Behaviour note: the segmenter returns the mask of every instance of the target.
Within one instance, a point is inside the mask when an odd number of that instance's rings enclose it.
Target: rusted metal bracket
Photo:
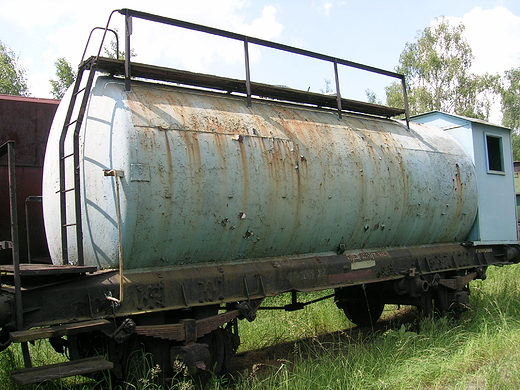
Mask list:
[[[461,291],[470,281],[474,280],[477,276],[477,272],[473,272],[466,275],[448,279],[439,279],[438,284],[448,288],[455,291]]]
[[[126,318],[121,324],[112,334],[111,337],[113,339],[118,343],[120,344],[127,340],[134,332],[135,334],[136,325],[134,321],[130,318]]]
[[[121,170],[112,169],[108,170],[103,170],[104,174],[104,176],[119,177],[124,177],[124,170]]]
[[[254,308],[247,301],[243,301],[238,304],[237,307],[239,311],[241,316],[246,319],[250,322],[254,321],[256,318],[256,312],[257,308],[258,307]]]

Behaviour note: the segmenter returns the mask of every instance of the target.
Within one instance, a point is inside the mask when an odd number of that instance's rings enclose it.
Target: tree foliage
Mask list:
[[[513,159],[516,161],[520,161],[520,83],[520,68],[514,68],[505,72],[503,79],[503,83],[500,92],[503,118],[502,119],[502,125],[513,129],[512,136]]]
[[[325,83],[325,89],[320,89],[320,92],[323,94],[328,94],[335,93],[335,92],[331,85],[331,80],[326,78],[324,79]]]
[[[18,63],[18,58],[14,52],[0,41],[0,93],[4,94],[24,96],[29,96],[29,92],[26,77],[26,70]]]
[[[520,161],[520,135],[519,135],[514,132],[511,133],[512,139],[512,144],[513,160],[516,161]]]
[[[110,45],[110,49],[109,49],[105,47],[104,50],[105,54],[108,58],[115,59],[124,60],[126,55],[125,51],[118,51],[116,47],[115,41],[111,41]],[[130,58],[136,57],[137,55],[134,50],[133,47],[130,51]]]
[[[502,111],[503,115],[502,124],[507,127],[520,131],[520,67],[518,68],[514,68],[506,71],[503,80],[503,85],[500,92],[502,100]]]
[[[383,104],[379,98],[378,98],[376,93],[370,89],[366,89],[365,91],[366,97],[368,103],[381,105]]]
[[[48,81],[50,82],[52,87],[51,93],[55,99],[62,99],[69,86],[75,81],[76,75],[71,66],[64,57],[56,59],[55,64],[57,80],[52,79]]]
[[[425,28],[419,35],[417,41],[413,43],[407,43],[400,57],[397,72],[404,74],[407,82],[409,106],[411,115],[435,110],[483,119],[488,119],[494,93],[498,90],[499,76],[490,74],[478,75],[469,72],[474,57],[472,51],[463,34],[464,24],[452,25],[444,18],[439,18],[435,26]],[[403,106],[402,86],[398,83],[394,83],[386,88],[387,104],[391,106]]]
[[[104,53],[106,57],[113,59],[124,60],[126,55],[125,51],[120,49],[115,39],[112,39],[109,44],[110,48],[104,47]],[[137,55],[133,47],[130,51],[130,58],[136,57]],[[119,30],[116,28],[114,31],[119,35]]]

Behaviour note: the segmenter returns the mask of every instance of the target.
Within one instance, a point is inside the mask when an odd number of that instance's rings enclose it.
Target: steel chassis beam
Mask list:
[[[331,253],[262,259],[239,262],[163,268],[146,271],[125,271],[124,302],[119,302],[119,277],[116,271],[101,271],[70,276],[62,273],[53,278],[47,274],[34,274],[23,276],[22,283],[24,328],[100,318],[121,318],[135,315],[254,300],[291,291],[313,291],[396,280],[412,275],[418,275],[428,282],[432,281],[436,274],[460,270],[484,271],[488,266],[509,264],[520,261],[520,250],[518,246],[501,245],[482,247],[467,247],[455,244],[440,244],[402,248],[358,251],[347,251],[341,254]],[[14,288],[8,284],[11,273],[4,271],[2,275],[2,290],[6,293],[14,293]]]

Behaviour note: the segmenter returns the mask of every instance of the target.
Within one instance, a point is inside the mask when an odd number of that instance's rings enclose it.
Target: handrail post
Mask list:
[[[132,17],[129,13],[129,10],[126,10],[125,17],[125,89],[128,93],[131,89],[131,81],[130,83],[131,71],[130,59],[131,55],[130,42],[130,37],[132,33]]]
[[[23,310],[21,286],[19,247],[18,223],[16,188],[15,161],[15,141],[8,141],[0,147],[3,156],[5,146],[8,162],[8,177],[10,208],[11,230],[11,243],[13,259],[13,267],[15,290],[16,324],[17,330],[23,330]],[[32,367],[27,342],[21,344],[25,367]]]
[[[251,95],[251,91],[250,70],[250,62],[249,58],[248,41],[248,36],[244,37],[244,45],[245,61],[246,83],[247,103],[247,107],[251,107],[252,106]]]
[[[337,58],[335,58],[333,63],[334,65],[335,82],[336,86],[337,110],[338,108],[338,119],[342,119],[342,106],[340,88],[339,80],[338,63]]]
[[[404,74],[401,79],[402,84],[403,94],[404,103],[406,124],[408,129],[410,129],[410,125],[409,124],[410,120],[409,109],[408,99],[407,95],[406,84]]]
[[[20,270],[19,247],[18,224],[16,188],[15,167],[15,141],[7,141],[5,145],[7,146],[8,164],[8,177],[9,189],[10,207],[11,229],[12,252],[13,256],[14,279],[15,285],[15,291],[16,317],[17,329],[20,330],[23,328],[23,316],[21,290]]]

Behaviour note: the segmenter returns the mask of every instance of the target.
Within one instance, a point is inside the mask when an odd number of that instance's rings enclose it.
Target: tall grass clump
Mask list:
[[[343,312],[336,307],[333,299],[328,299],[318,303],[307,306],[302,310],[289,312],[282,310],[258,310],[256,320],[250,323],[246,321],[239,322],[239,328],[241,340],[239,351],[244,351],[267,347],[271,345],[318,335],[352,327],[354,325],[349,322]],[[267,298],[261,307],[281,307],[291,303],[291,294],[283,294],[275,297]],[[332,294],[333,290],[324,291],[301,294],[298,299],[302,302],[308,302]]]
[[[447,318],[438,320],[424,319],[406,324],[396,324],[388,329],[369,333],[338,332],[336,338],[325,342],[319,337],[294,342],[293,352],[290,357],[271,362],[269,366],[255,367],[241,375],[236,385],[236,389],[377,389],[509,389],[520,388],[520,265],[499,268],[490,268],[486,281],[475,281],[471,283],[471,307],[458,322]]]

